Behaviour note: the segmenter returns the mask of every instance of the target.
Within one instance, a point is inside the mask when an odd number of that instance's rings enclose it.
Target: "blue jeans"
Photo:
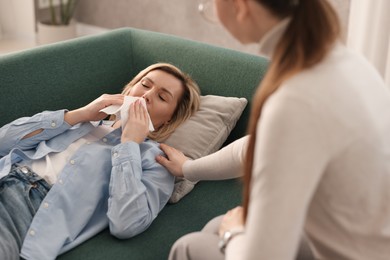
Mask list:
[[[8,260],[15,259],[19,259],[19,253],[23,242],[32,220],[42,201],[50,189],[51,186],[43,179],[27,167],[14,165],[8,175],[0,179],[0,253],[1,259]]]

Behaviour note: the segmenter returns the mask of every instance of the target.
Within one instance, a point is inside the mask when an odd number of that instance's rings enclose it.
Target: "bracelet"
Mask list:
[[[221,252],[221,253],[225,254],[225,250],[228,244],[233,238],[234,237],[238,235],[242,234],[245,232],[242,230],[227,230],[229,231],[225,231],[223,235],[219,241],[218,245]]]

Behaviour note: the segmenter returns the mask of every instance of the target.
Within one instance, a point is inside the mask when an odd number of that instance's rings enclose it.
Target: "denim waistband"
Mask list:
[[[50,189],[51,185],[46,182],[43,178],[36,173],[32,171],[29,167],[22,165],[14,164],[12,166],[9,174],[0,180],[0,184],[5,181],[14,178],[16,178],[24,182],[31,183],[35,183],[39,182],[42,185],[47,189]]]

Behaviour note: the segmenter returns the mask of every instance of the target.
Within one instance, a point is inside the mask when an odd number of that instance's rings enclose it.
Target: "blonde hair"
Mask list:
[[[158,142],[161,142],[167,139],[175,130],[178,126],[188,119],[199,109],[200,101],[200,90],[198,86],[194,80],[187,74],[183,72],[178,68],[171,64],[167,63],[157,63],[147,67],[136,75],[124,88],[122,92],[123,95],[129,95],[131,88],[141,80],[145,76],[150,72],[156,70],[160,70],[165,72],[173,76],[179,80],[182,84],[184,90],[183,94],[179,100],[176,108],[169,123],[163,125],[158,129],[153,132],[150,132],[148,137]]]
[[[265,102],[280,86],[283,82],[294,75],[319,63],[327,54],[334,43],[340,36],[340,26],[337,14],[327,0],[296,0],[292,1],[280,0],[255,0],[259,3],[266,7],[275,15],[281,18],[291,17],[291,20],[284,34],[281,38],[277,45],[267,72],[260,86],[257,90],[254,98],[249,122],[248,131],[250,136],[249,143],[246,155],[246,162],[244,166],[244,188],[243,195],[244,215],[247,216],[250,194],[250,186],[254,157],[254,150],[256,139],[256,130],[258,121],[261,115],[261,111]]]

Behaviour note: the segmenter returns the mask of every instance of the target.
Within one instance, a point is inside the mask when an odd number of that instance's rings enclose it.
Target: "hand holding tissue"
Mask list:
[[[110,115],[115,114],[120,121],[121,119],[121,121],[122,126],[126,124],[128,117],[129,106],[133,103],[138,100],[140,100],[142,105],[143,105],[147,111],[147,108],[146,103],[144,98],[138,97],[129,96],[125,96],[123,104],[121,106],[117,105],[112,105],[100,110],[100,112],[103,112]],[[156,129],[154,129],[152,121],[151,121],[149,113],[146,114],[148,114],[149,124],[149,131],[153,132]]]

